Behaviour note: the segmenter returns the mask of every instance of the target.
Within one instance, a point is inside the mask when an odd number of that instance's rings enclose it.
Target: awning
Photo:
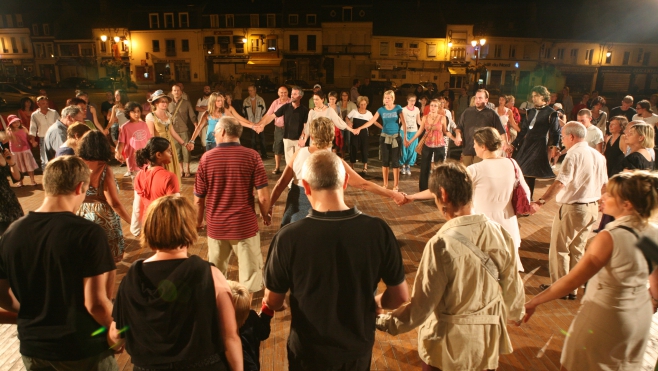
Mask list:
[[[466,75],[466,68],[464,67],[449,67],[448,70],[451,75]]]
[[[247,63],[247,65],[252,65],[262,67],[268,66],[271,67],[279,67],[281,63],[281,59],[250,59]]]

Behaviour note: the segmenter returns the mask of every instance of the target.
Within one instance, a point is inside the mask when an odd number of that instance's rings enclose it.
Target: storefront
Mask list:
[[[286,54],[283,59],[283,74],[286,79],[293,79],[304,80],[310,84],[318,82],[322,76],[321,71],[322,65],[321,61],[323,56],[315,55],[307,55]]]
[[[60,81],[69,77],[80,77],[85,78],[88,80],[94,80],[98,79],[98,68],[96,64],[96,60],[94,58],[78,57],[60,57],[55,64],[57,66]]]
[[[658,89],[658,68],[654,67],[600,67],[597,77],[596,88],[601,94],[626,94],[630,93],[637,94],[650,94]]]
[[[570,89],[571,95],[578,95],[583,93],[592,91],[594,88],[593,83],[598,71],[597,67],[585,66],[559,65],[557,68],[557,75],[564,80],[563,86],[568,86]]]
[[[248,62],[248,56],[228,56],[224,57],[218,56],[211,56],[206,59],[208,82],[212,84],[227,82],[235,79],[240,76],[239,70],[244,70]],[[263,68],[264,72],[269,69]]]
[[[35,74],[35,69],[34,60],[26,59],[22,59],[2,58],[0,61],[0,75],[4,81],[8,81],[15,78],[29,78]]]
[[[180,82],[191,82],[191,62],[187,59],[161,59],[153,57],[154,81],[157,83],[165,83],[174,80]]]

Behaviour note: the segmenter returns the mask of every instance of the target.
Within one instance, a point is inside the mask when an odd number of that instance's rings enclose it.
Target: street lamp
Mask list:
[[[107,40],[107,35],[101,35],[100,38],[102,42],[106,42]]]
[[[476,59],[475,72],[476,70],[475,76],[475,80],[474,87],[478,85],[479,79],[478,64],[480,56],[480,51],[482,46],[484,46],[486,42],[486,38],[482,38],[478,40],[473,40],[471,41],[471,45],[473,46]]]

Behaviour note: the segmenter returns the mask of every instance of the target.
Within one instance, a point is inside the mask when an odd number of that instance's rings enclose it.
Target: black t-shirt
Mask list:
[[[309,109],[305,106],[300,104],[298,108],[294,108],[290,102],[278,108],[274,116],[279,117],[284,116],[284,139],[294,140],[298,140],[303,130],[304,125],[308,119]]]
[[[135,365],[147,368],[170,363],[200,361],[225,352],[219,334],[219,325],[214,283],[210,263],[192,254],[189,258],[148,262],[139,259],[131,267],[121,283],[115,301],[113,316],[119,329],[127,327],[128,331],[123,333],[126,339],[126,349]]]
[[[457,129],[461,130],[462,134],[462,139],[464,148],[462,154],[468,156],[475,156],[473,136],[476,129],[484,127],[494,127],[501,135],[501,136],[506,134],[505,130],[496,111],[493,110],[485,106],[482,110],[478,110],[476,107],[469,107],[463,112],[457,124]]]
[[[623,158],[620,166],[622,170],[652,170],[654,162],[648,160],[639,152],[634,152]]]
[[[630,122],[635,114],[637,114],[637,112],[634,108],[630,107],[629,106],[629,110],[623,111],[621,106],[619,106],[614,108],[610,111],[610,116],[608,117],[608,121],[613,120],[611,119],[615,116],[625,116],[628,120]]]
[[[272,240],[264,272],[266,286],[270,291],[283,294],[290,290],[290,303],[292,318],[288,345],[297,358],[324,365],[336,365],[363,357],[373,348],[375,332],[376,305],[373,294],[381,278],[388,287],[401,284],[405,278],[401,255],[395,236],[389,226],[381,219],[365,215],[354,208],[349,210],[323,213],[312,210],[308,217],[283,227]]]
[[[101,327],[88,312],[84,304],[84,278],[96,276],[116,269],[105,231],[99,225],[68,212],[55,212],[51,213],[32,212],[13,223],[0,240],[0,279],[8,279],[12,290],[20,304],[17,323],[20,342],[20,353],[25,356],[55,361],[73,361],[95,356],[108,349],[105,332],[91,336]]]

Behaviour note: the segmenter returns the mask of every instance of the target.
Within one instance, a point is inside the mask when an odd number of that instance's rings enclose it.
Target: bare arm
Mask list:
[[[383,293],[376,296],[375,299],[378,309],[395,309],[399,307],[410,300],[409,291],[408,286],[406,280],[400,284],[395,286],[387,286],[386,290]]]
[[[147,119],[145,119],[145,121],[149,130],[151,137],[154,137],[155,135],[155,130],[154,123],[152,120],[148,120],[148,116],[147,114]]]
[[[203,220],[205,215],[205,197],[201,198],[196,196],[194,196],[194,201],[197,206],[197,229],[201,228],[203,224]]]
[[[109,126],[113,125],[116,122],[118,122],[118,120],[116,116],[115,111],[116,106],[114,106],[111,110],[109,114],[108,125]]]
[[[275,311],[279,311],[283,309],[285,298],[285,294],[276,293],[266,289],[264,296],[264,301],[268,307]]]
[[[221,338],[225,348],[225,354],[231,370],[236,371],[242,371],[244,366],[243,363],[243,356],[242,347],[235,315],[231,291],[225,278],[219,270],[215,266],[211,267],[213,281],[215,286],[216,304],[219,316],[219,329]]]
[[[270,206],[270,197],[269,190],[267,186],[264,187],[257,190],[259,209],[265,225],[270,225],[270,216],[269,212]]]
[[[404,194],[402,193],[387,189],[364,179],[351,167],[343,159],[342,161],[345,169],[348,176],[348,184],[353,187],[364,190],[382,196],[391,198],[396,201],[396,203],[402,202],[404,199]]]
[[[603,142],[596,144],[596,150],[601,153],[603,153]]]
[[[561,278],[554,283],[546,290],[542,292],[526,303],[526,315],[523,321],[527,322],[534,312],[537,306],[544,303],[564,296],[581,286],[596,274],[602,268],[607,264],[611,257],[613,248],[613,241],[611,236],[608,231],[598,234],[587,248],[580,262],[565,276]]]
[[[287,164],[281,176],[272,190],[270,197],[270,211],[272,210],[274,205],[282,193],[293,178],[294,174],[294,170],[292,168],[292,164],[298,152],[295,152],[292,157],[291,164]]]
[[[127,223],[131,223],[131,218],[120,201],[114,177],[112,170],[108,166],[105,179],[104,190],[104,194],[106,199],[108,203],[117,214]]]
[[[411,144],[415,140],[421,136],[425,129],[425,125],[424,125],[421,123],[420,127],[416,133],[409,141]],[[425,119],[426,118],[422,119],[425,120]]]
[[[119,142],[115,150],[115,158],[120,162],[124,162],[124,160],[122,154],[124,144],[123,142]]]
[[[173,125],[169,125],[169,128],[170,134],[179,144],[183,146],[186,144],[174,129]]]
[[[17,313],[20,309],[20,304],[14,295],[10,287],[9,280],[7,279],[0,279],[0,308],[1,308],[13,313]]]
[[[207,112],[203,112],[205,113],[202,113],[201,117],[197,125],[196,126],[194,131],[190,140],[192,143],[201,132],[203,128],[207,125],[208,121],[208,116]]]
[[[263,126],[263,127],[267,125],[271,122],[275,120],[277,118],[275,114],[273,112],[272,114],[268,114],[264,115],[260,121],[255,125],[259,126]]]
[[[235,118],[236,118],[241,125],[248,128],[253,128],[254,124],[247,120],[239,114],[237,112],[233,107],[228,108],[228,113]]]
[[[508,123],[508,124],[512,126],[517,132],[519,132],[521,131],[520,127],[517,122],[516,124],[512,110],[509,110],[508,113],[508,118],[509,116]]]
[[[97,129],[98,130],[102,132],[106,135],[109,134],[109,130],[108,129],[104,129],[100,124],[97,117],[97,113],[95,107],[91,106],[89,106],[89,109],[92,115],[92,120],[94,124]]]
[[[112,304],[108,297],[106,290],[108,280],[111,272],[106,272],[92,277],[84,278],[83,282],[84,286],[84,294],[85,306],[87,310],[94,319],[97,322],[108,329],[113,321],[112,316]]]
[[[378,112],[375,112],[375,113],[371,119],[359,128],[360,130],[366,129],[372,125],[374,125],[373,124],[381,129],[382,127],[377,121],[377,120],[380,116]]]

